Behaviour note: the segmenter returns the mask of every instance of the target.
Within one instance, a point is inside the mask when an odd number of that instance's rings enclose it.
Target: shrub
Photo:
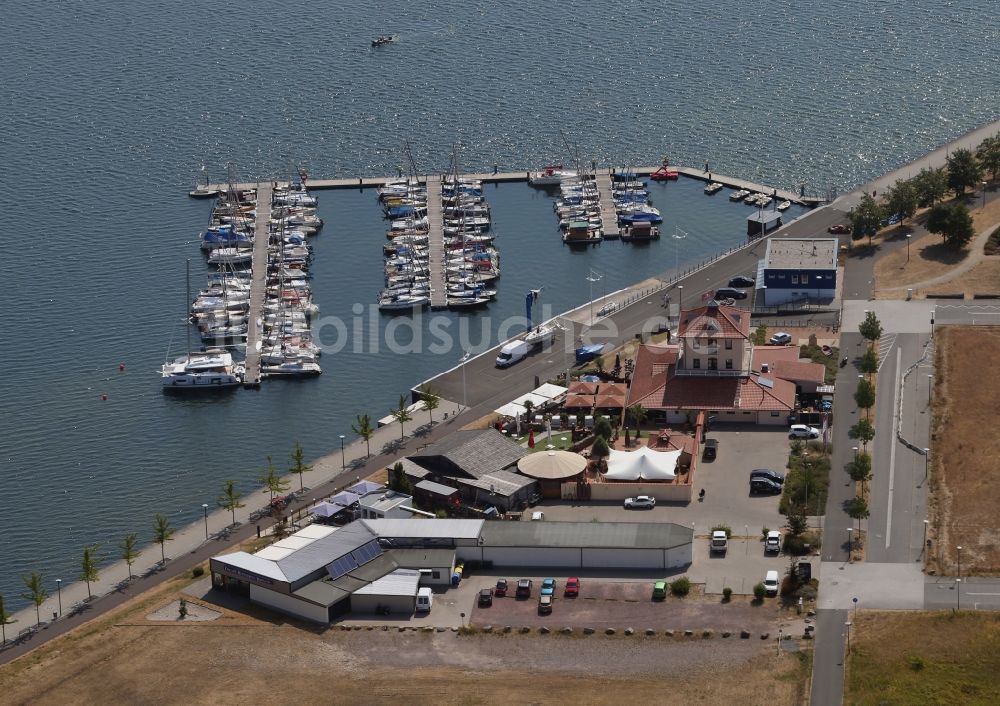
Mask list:
[[[732,592],[732,588],[726,586],[723,590],[723,602],[727,603],[731,601]]]
[[[821,544],[821,537],[817,531],[808,531],[798,535],[786,535],[783,544],[784,551],[788,554],[798,556],[810,553],[812,551],[820,548]]]
[[[753,593],[756,601],[762,601],[766,594],[766,589],[763,582],[758,582],[753,588]]]
[[[925,666],[924,660],[920,656],[912,655],[907,658],[908,665],[910,669],[916,672],[922,671]]]
[[[691,585],[690,581],[687,577],[683,576],[670,583],[670,592],[674,595],[680,597],[686,596],[690,591]]]
[[[437,519],[445,519],[449,516],[448,515],[447,511],[443,509],[440,509],[436,511],[435,516]]]
[[[727,538],[732,537],[732,530],[728,525],[724,524],[717,524],[711,527],[711,532],[720,531],[725,531]]]
[[[195,579],[204,575],[204,567],[200,566],[197,566],[192,569],[192,575]]]
[[[761,531],[761,538],[762,540],[766,539],[768,532],[769,534],[770,528],[766,526],[762,526]]]
[[[811,601],[816,599],[818,594],[817,588],[808,584],[800,587],[794,593],[795,597],[801,598],[805,601]]]

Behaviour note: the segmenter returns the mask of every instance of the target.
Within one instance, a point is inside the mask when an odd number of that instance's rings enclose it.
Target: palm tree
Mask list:
[[[370,441],[375,431],[374,427],[372,427],[370,415],[366,414],[357,416],[357,424],[351,427],[353,432],[366,441],[367,458],[371,456],[370,449]]]
[[[429,384],[425,384],[418,389],[425,407],[429,413],[430,425],[433,426],[433,410],[438,408],[440,405],[441,397],[433,391]]]
[[[6,644],[6,634],[5,629],[7,624],[11,624],[17,621],[11,619],[13,615],[6,611],[4,598],[0,594],[0,630],[2,630],[2,644]]]
[[[275,493],[283,492],[288,489],[290,484],[279,476],[273,464],[272,457],[267,455],[268,466],[258,481],[264,486],[264,492],[269,492],[271,501],[273,501]]]
[[[246,506],[240,502],[240,497],[236,489],[234,480],[228,480],[223,494],[218,498],[217,502],[219,506],[232,512],[232,524],[236,526],[235,514],[235,510]]]
[[[299,475],[300,481],[300,491],[304,490],[303,479],[303,473],[313,471],[313,466],[304,463],[304,452],[300,444],[296,442],[295,448],[291,456],[293,464],[288,468],[289,472]]]
[[[97,545],[86,545],[83,550],[83,555],[81,561],[81,575],[78,577],[86,583],[88,592],[88,601],[92,599],[91,587],[91,583],[98,580],[99,576],[99,567],[98,560],[96,556],[97,549]]]
[[[638,439],[641,437],[641,423],[647,418],[647,410],[639,403],[637,403],[628,408],[629,413],[636,425],[636,434],[635,438]]]
[[[171,526],[168,519],[161,514],[156,513],[154,523],[154,542],[161,546],[161,563],[165,565],[165,542],[172,540],[172,536],[175,530]]]
[[[36,624],[40,626],[40,605],[48,598],[48,594],[44,588],[41,574],[35,571],[28,576],[21,577],[29,592],[21,595],[21,597],[32,602],[36,610]]]
[[[120,552],[120,558],[127,563],[129,579],[133,578],[131,571],[131,566],[140,555],[136,547],[138,542],[136,533],[128,533],[125,537],[122,543],[118,545]]]
[[[401,431],[401,442],[405,439],[404,428],[404,423],[412,420],[412,416],[407,408],[407,401],[405,395],[400,395],[399,400],[398,407],[391,411],[391,415],[396,421],[400,423]]]
[[[533,418],[534,403],[530,400],[526,400],[522,403],[525,409],[525,422],[530,428]]]

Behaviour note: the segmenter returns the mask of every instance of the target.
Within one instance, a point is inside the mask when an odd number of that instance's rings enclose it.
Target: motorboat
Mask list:
[[[659,239],[660,235],[660,230],[650,222],[637,222],[624,226],[621,231],[621,240],[628,242],[639,242]]]
[[[278,364],[261,365],[261,375],[265,377],[295,377],[316,376],[321,374],[322,370],[320,365],[313,361],[295,359],[291,360],[285,360]]]
[[[732,192],[729,196],[730,201],[741,201],[745,199],[751,192],[742,189]]]
[[[234,362],[232,354],[222,350],[211,350],[201,353],[190,353],[163,365],[161,371],[163,391],[201,390],[231,388],[242,384],[246,367],[241,363]]]
[[[586,245],[598,243],[603,239],[603,231],[599,226],[595,228],[589,221],[577,221],[569,223],[562,237],[563,242],[569,245]]]
[[[371,47],[375,48],[398,42],[398,35],[387,34],[389,35],[380,35],[371,41]]]
[[[234,248],[226,247],[228,248],[219,248],[212,250],[208,257],[208,264],[220,267],[238,265],[249,265],[252,261],[252,250],[248,249]]]
[[[677,169],[667,165],[663,165],[652,173],[650,175],[650,179],[657,181],[677,180],[679,177],[679,173]]]
[[[784,211],[790,208],[792,204],[789,200],[785,200],[776,205],[776,210],[780,211]]]
[[[560,186],[565,179],[577,178],[577,172],[564,169],[562,165],[554,165],[546,167],[541,171],[530,174],[528,178],[528,182],[531,186],[544,187]]]
[[[404,294],[384,297],[379,297],[378,306],[381,311],[394,311],[409,310],[426,307],[430,302],[429,296],[421,295]]]
[[[716,182],[711,182],[704,187],[704,193],[710,195],[715,194],[723,188],[723,184]]]

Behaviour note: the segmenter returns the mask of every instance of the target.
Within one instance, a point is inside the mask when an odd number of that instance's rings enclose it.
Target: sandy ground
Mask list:
[[[643,701],[658,704],[708,704],[731,703],[780,705],[800,703],[809,657],[777,651],[774,640],[723,638],[606,635],[472,634],[386,630],[316,630],[288,623],[271,614],[248,615],[223,609],[220,619],[208,623],[150,624],[144,616],[178,597],[175,582],[0,669],[0,686],[7,704],[73,704],[116,703],[144,704],[291,703],[302,701],[337,704],[437,704],[446,702],[460,704],[595,704]]]
[[[934,545],[929,555],[929,566],[941,573],[954,573],[957,568],[957,545],[962,547],[962,573],[1000,573],[1000,472],[1000,436],[984,426],[985,421],[1000,418],[1000,391],[995,378],[983,374],[983,366],[1000,357],[1000,328],[947,326],[940,329],[937,342],[937,370],[932,437],[932,524]]]
[[[900,299],[905,297],[907,287],[946,274],[967,259],[979,255],[969,251],[956,252],[944,247],[940,235],[926,234],[911,241],[907,259],[907,249],[903,248],[878,259],[874,268],[876,298]],[[985,256],[982,263],[975,266],[973,270],[963,274],[948,282],[916,288],[915,295],[919,297],[935,294],[967,293],[970,297],[974,292],[989,293],[1000,293],[1000,256]],[[973,217],[974,230],[977,234],[1000,222],[1000,201],[994,200],[984,208],[973,205],[970,211]],[[904,238],[906,233],[914,233],[910,226],[893,226],[882,231],[879,240],[892,240]],[[916,218],[922,223],[925,213]]]

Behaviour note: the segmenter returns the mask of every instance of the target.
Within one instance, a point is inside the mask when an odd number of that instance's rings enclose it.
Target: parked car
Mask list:
[[[780,553],[781,539],[781,535],[779,531],[775,530],[771,530],[767,534],[764,545],[764,549],[765,553],[773,553],[775,554]]]
[[[727,299],[742,300],[748,298],[748,292],[739,289],[728,287],[724,288],[720,288],[715,291],[715,299]]]
[[[624,502],[624,509],[652,509],[655,505],[655,497],[641,495],[633,498],[627,498]]]
[[[516,598],[529,598],[531,595],[532,587],[532,583],[531,579],[520,579],[517,584],[516,591]]]
[[[797,573],[801,581],[806,582],[811,581],[811,563],[807,561],[798,562],[797,569]]]
[[[703,460],[713,460],[717,457],[718,441],[710,438],[705,440],[703,452]]]
[[[820,431],[814,427],[802,424],[791,424],[789,431],[789,438],[794,439],[815,439],[820,437]]]
[[[819,411],[824,412],[828,412],[832,411],[833,403],[832,399],[822,399],[818,404]]]
[[[736,276],[729,280],[728,287],[735,288],[742,288],[753,287],[755,284],[755,280],[748,276]]]
[[[779,588],[779,575],[777,570],[771,570],[766,572],[764,583],[766,595],[771,596],[776,596]]]
[[[756,469],[751,471],[750,478],[752,480],[756,478],[763,478],[771,481],[779,485],[783,485],[785,478],[784,474],[770,469]]]
[[[545,596],[553,596],[555,592],[556,587],[556,583],[554,579],[550,578],[545,578],[542,583],[540,590],[540,595]]]
[[[484,588],[479,592],[478,601],[478,605],[481,607],[488,607],[492,605],[493,599],[493,589],[489,588]]]
[[[538,610],[538,614],[551,614],[552,610],[552,601],[553,599],[551,595],[543,595],[539,597]]]
[[[723,530],[713,530],[710,542],[710,554],[726,554],[728,547],[728,534]]]
[[[756,478],[750,480],[750,494],[780,494],[782,491],[782,486],[774,482],[764,478]]]
[[[567,578],[564,590],[564,595],[567,597],[576,597],[579,595],[580,587],[580,580],[576,576]]]
[[[654,583],[652,596],[653,600],[664,600],[666,597],[667,586],[666,582],[661,580]]]
[[[494,590],[494,595],[498,597],[504,597],[507,595],[508,585],[507,579],[503,578],[498,579],[496,586]]]
[[[851,230],[850,226],[846,224],[834,224],[828,227],[828,232],[832,234],[849,234]]]
[[[792,341],[792,337],[789,333],[783,332],[778,332],[771,336],[767,342],[771,345],[789,345]]]

